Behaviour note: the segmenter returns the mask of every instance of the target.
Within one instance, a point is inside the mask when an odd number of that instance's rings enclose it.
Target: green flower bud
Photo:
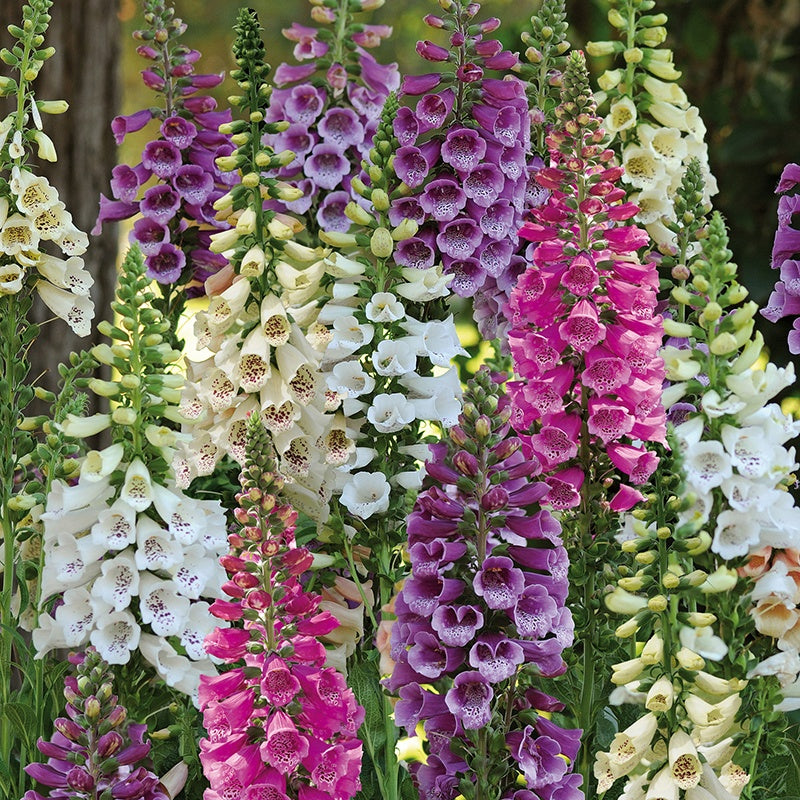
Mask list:
[[[387,228],[379,227],[374,232],[370,240],[370,248],[373,254],[379,258],[389,258],[392,254],[394,247],[394,243],[391,234]]]
[[[111,381],[107,381],[94,378],[88,382],[88,388],[98,396],[109,397],[114,397],[120,393],[120,386],[118,383]]]
[[[119,406],[113,410],[111,417],[115,424],[123,426],[131,426],[135,424],[137,420],[137,416],[136,411],[132,408],[124,406]]]

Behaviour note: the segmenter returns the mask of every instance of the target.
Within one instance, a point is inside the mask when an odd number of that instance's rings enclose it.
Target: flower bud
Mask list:
[[[372,191],[371,200],[375,209],[379,211],[385,211],[389,209],[390,205],[390,201],[388,195],[385,190],[380,188]]]
[[[416,221],[409,219],[403,219],[398,226],[393,229],[392,234],[393,241],[402,241],[416,235],[419,227],[418,223]]]
[[[393,253],[394,245],[391,234],[387,228],[383,227],[379,227],[373,233],[370,242],[370,248],[373,254],[379,258],[389,258]]]
[[[135,424],[137,420],[136,410],[130,407],[120,406],[113,410],[112,415],[112,419],[115,424],[126,426],[131,426]]]
[[[726,297],[732,305],[743,301],[747,297],[749,293],[747,288],[739,283],[730,287],[726,294]]]
[[[657,613],[665,611],[668,606],[668,599],[663,595],[657,595],[648,599],[647,605],[650,610]]]
[[[691,303],[693,298],[690,292],[685,287],[677,286],[672,289],[671,294],[674,300],[680,304],[687,305]]]
[[[606,41],[599,42],[587,42],[585,48],[586,51],[590,56],[595,57],[610,55],[614,54],[622,45],[618,46],[616,42]]]
[[[703,670],[705,666],[705,661],[700,655],[685,647],[681,647],[675,656],[680,666],[685,669],[693,671]]]
[[[639,624],[636,618],[632,618],[627,621],[616,628],[615,635],[619,638],[627,638],[636,634],[639,627]]]
[[[738,348],[737,341],[733,334],[727,332],[723,332],[714,337],[709,344],[709,349],[712,354],[719,356],[723,356],[733,352]]]
[[[123,737],[116,731],[112,730],[100,737],[97,743],[97,753],[100,758],[104,759],[117,753],[124,743]]]
[[[279,240],[287,240],[293,238],[293,231],[289,226],[276,217],[267,224],[267,228],[271,236]]]
[[[69,104],[64,100],[52,100],[48,101],[44,100],[37,100],[36,104],[40,112],[53,115],[65,113],[69,109]]]
[[[375,221],[373,217],[366,210],[356,203],[351,200],[346,206],[344,210],[345,215],[353,222],[359,225],[366,226],[371,226]]]
[[[643,53],[641,49],[637,47],[625,49],[622,56],[627,64],[636,64],[641,62],[643,58]]]
[[[666,317],[663,322],[663,327],[665,335],[678,338],[687,338],[692,335],[693,329],[691,325],[687,323],[682,323]]]
[[[37,156],[41,159],[53,162],[57,162],[57,155],[53,141],[42,131],[36,129],[33,133],[33,137],[38,146]]]

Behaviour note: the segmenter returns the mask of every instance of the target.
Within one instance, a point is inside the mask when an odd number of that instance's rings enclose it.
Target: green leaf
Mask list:
[[[2,710],[2,714],[5,719],[9,721],[20,739],[26,743],[27,747],[31,746],[37,731],[37,718],[32,708],[28,705],[20,703],[9,702],[4,705]]]
[[[369,744],[373,752],[377,755],[386,744],[386,721],[384,715],[384,699],[382,690],[378,682],[379,676],[375,664],[371,663],[367,664],[361,663],[353,666],[348,673],[349,680],[358,701],[365,708],[365,720],[358,734],[364,739],[369,739]]]
[[[789,740],[784,743],[788,751],[788,757],[786,765],[785,780],[785,789],[789,794],[800,795],[800,744],[794,741]]]
[[[598,749],[605,750],[609,747],[614,737],[619,730],[616,716],[610,707],[604,707],[602,711],[598,716],[595,729],[595,744]]]

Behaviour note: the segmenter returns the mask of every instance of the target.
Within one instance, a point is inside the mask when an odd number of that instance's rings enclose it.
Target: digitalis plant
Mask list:
[[[290,150],[278,153],[263,143],[264,135],[284,132],[291,123],[266,121],[272,89],[266,81],[269,70],[256,14],[245,9],[239,14],[234,52],[238,68],[232,72],[243,94],[230,98],[245,117],[222,126],[238,149],[216,162],[224,170],[241,172],[241,181],[214,204],[234,227],[212,236],[211,251],[223,253],[230,262],[207,286],[212,298],[207,312],[199,313],[194,321],[200,357],[188,367],[188,380],[181,407],[191,439],[175,463],[180,485],[186,488],[196,475],[211,475],[218,461],[226,454],[241,463],[244,457],[246,419],[249,413],[260,412],[274,441],[282,473],[292,482],[287,490],[295,504],[317,522],[327,517],[327,501],[337,478],[332,469],[345,463],[351,451],[343,431],[333,428],[326,412],[336,405],[319,378],[320,353],[327,340],[327,330],[316,324],[324,252],[295,243],[292,236],[302,228],[299,222],[264,205],[269,198],[284,201],[300,198],[302,192],[264,173],[290,163],[294,156]]]
[[[217,674],[203,647],[204,636],[213,628],[203,596],[216,596],[223,579],[214,558],[225,548],[225,514],[217,501],[189,499],[176,485],[170,465],[179,434],[162,423],[181,419],[176,409],[183,378],[169,367],[181,356],[164,338],[170,323],[152,305],[153,298],[142,255],[134,247],[125,260],[114,307],[120,324],[101,323],[99,328],[112,342],[91,349],[96,362],[112,367],[119,377],[115,381],[88,380],[88,389],[112,401],[112,412],[88,417],[68,415],[60,425],[62,433],[77,440],[110,428],[111,445],[99,451],[91,450],[76,464],[77,481],[56,480],[49,491],[44,514],[44,567],[40,592],[43,603],[57,595],[59,602],[40,616],[32,640],[40,656],[56,648],[77,647],[90,642],[110,665],[128,664],[133,653],[170,686],[190,696],[196,695],[200,673]]]
[[[149,107],[131,115],[116,117],[110,125],[118,145],[123,143],[127,135],[143,129],[154,120],[159,123],[158,132],[144,147],[139,163],[117,165],[112,172],[111,201],[101,194],[99,215],[93,234],[99,233],[103,223],[136,217],[129,239],[144,253],[148,276],[159,284],[160,296],[155,302],[176,331],[187,298],[205,295],[204,281],[227,264],[225,257],[209,250],[211,233],[229,228],[228,222],[216,218],[213,203],[239,178],[237,173],[220,171],[214,159],[229,155],[233,149],[229,136],[219,133],[219,125],[232,119],[229,110],[217,111],[214,98],[196,92],[218,85],[224,79],[222,74],[194,74],[194,66],[202,54],[178,42],[187,27],[169,4],[156,0],[144,0],[144,28],[134,32],[138,54],[150,64],[141,74],[146,87],[156,93],[161,107]]]
[[[94,310],[88,291],[93,282],[80,257],[86,250],[88,238],[76,228],[55,187],[34,172],[35,159],[56,161],[54,145],[43,129],[42,115],[65,113],[66,102],[37,100],[32,85],[54,49],[42,46],[49,21],[50,0],[35,0],[22,6],[22,26],[12,25],[8,29],[15,42],[12,48],[0,50],[0,58],[14,73],[0,80],[0,94],[13,101],[13,110],[0,121],[0,362],[0,424],[4,433],[0,445],[0,518],[3,572],[0,600],[0,703],[7,712],[0,724],[0,787],[9,795],[21,794],[23,777],[18,765],[25,762],[33,743],[29,721],[13,723],[8,715],[14,706],[14,664],[21,666],[23,684],[30,684],[34,698],[42,699],[43,670],[31,663],[28,647],[21,639],[13,644],[21,613],[29,617],[27,602],[14,602],[26,593],[30,570],[19,565],[19,557],[25,558],[24,541],[17,539],[17,528],[27,527],[26,515],[36,504],[36,486],[28,496],[17,496],[18,480],[29,465],[35,445],[29,424],[18,425],[34,395],[34,388],[27,383],[29,372],[28,351],[34,346],[40,329],[26,319],[36,295],[80,336],[88,335]]]
[[[704,196],[706,201],[717,192],[716,182],[709,168],[704,125],[697,108],[691,104],[677,82],[681,75],[673,63],[671,50],[659,47],[667,37],[665,13],[651,13],[658,4],[653,0],[612,0],[607,19],[619,33],[620,40],[587,43],[586,51],[591,56],[621,56],[621,65],[607,71],[597,80],[601,91],[598,97],[598,106],[609,103],[604,125],[625,169],[624,181],[627,185],[629,199],[639,207],[635,220],[645,227],[657,246],[668,247],[673,242],[668,223],[677,221],[674,202],[685,169],[692,159],[698,159],[704,182]]]

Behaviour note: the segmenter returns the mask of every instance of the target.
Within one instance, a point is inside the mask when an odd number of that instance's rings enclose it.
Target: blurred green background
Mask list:
[[[764,306],[777,274],[770,270],[770,252],[776,224],[777,198],[772,194],[783,165],[800,157],[800,0],[660,0],[654,9],[669,15],[667,45],[675,50],[675,64],[683,73],[680,84],[700,110],[708,130],[711,165],[721,187],[714,204],[727,217],[735,256],[752,297]],[[190,26],[182,41],[204,53],[198,66],[203,73],[229,69],[232,28],[240,3],[233,0],[175,0],[176,13]],[[394,26],[394,34],[375,54],[382,61],[397,61],[403,73],[428,72],[432,67],[415,54],[414,43],[424,37],[443,43],[440,33],[425,26],[421,18],[439,7],[434,0],[386,0],[385,5],[363,21]],[[310,24],[308,0],[249,0],[260,16],[271,64],[292,61],[292,44],[281,37],[281,29],[293,23]],[[572,46],[581,48],[586,41],[610,38],[613,34],[606,20],[606,0],[568,0],[567,7]],[[485,0],[482,16],[499,16],[504,22],[497,34],[511,50],[522,50],[519,36],[539,6],[538,0]],[[135,53],[132,39],[123,46],[124,105],[127,113],[151,102],[137,77],[144,64]],[[783,365],[790,358],[784,342],[790,326],[761,323],[774,360]],[[140,5],[134,0],[122,0],[121,13],[126,35],[135,29]],[[590,67],[597,74],[608,65],[601,60],[591,60]],[[218,94],[222,101],[233,85],[227,80]]]

